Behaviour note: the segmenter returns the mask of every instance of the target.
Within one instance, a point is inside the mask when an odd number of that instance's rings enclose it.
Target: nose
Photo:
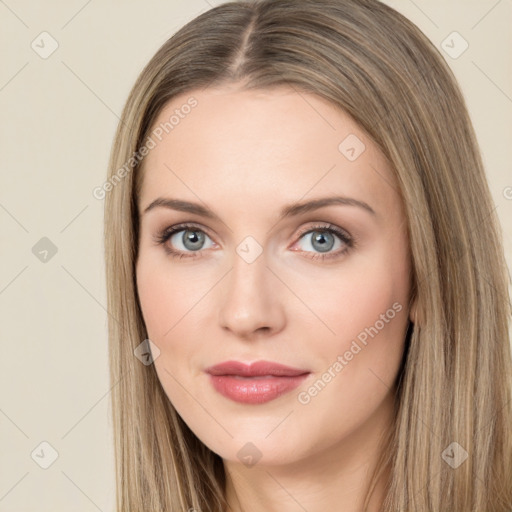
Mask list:
[[[221,292],[219,318],[220,326],[240,338],[251,339],[265,334],[269,336],[282,330],[285,325],[285,311],[280,292],[281,288],[279,281],[268,267],[264,252],[256,260],[249,263],[235,253],[233,260],[233,267],[226,277]]]

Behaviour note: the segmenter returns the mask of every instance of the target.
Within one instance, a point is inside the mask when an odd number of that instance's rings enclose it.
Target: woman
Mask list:
[[[265,0],[221,4],[191,21],[164,44],[141,73],[127,101],[112,149],[105,209],[105,242],[110,320],[109,329],[118,510],[177,511],[320,510],[379,511],[512,511],[511,364],[507,273],[498,226],[473,129],[461,93],[447,65],[428,39],[407,18],[375,0]]]

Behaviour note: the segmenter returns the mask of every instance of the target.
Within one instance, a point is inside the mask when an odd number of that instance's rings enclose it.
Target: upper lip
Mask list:
[[[310,373],[308,370],[300,369],[287,366],[278,363],[267,361],[259,361],[248,364],[236,361],[227,361],[207,368],[205,371],[210,374],[216,376],[230,375],[247,377],[266,376],[297,376]]]

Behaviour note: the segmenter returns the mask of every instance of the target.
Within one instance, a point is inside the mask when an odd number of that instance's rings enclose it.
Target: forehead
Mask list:
[[[155,144],[144,160],[142,192],[139,199],[141,209],[158,196],[167,194],[193,200],[201,199],[208,203],[225,205],[227,200],[234,210],[251,206],[290,203],[305,198],[314,198],[335,192],[356,197],[384,209],[397,202],[397,187],[391,167],[377,147],[351,117],[319,96],[283,86],[269,90],[242,91],[229,87],[193,91],[174,97],[159,114],[150,134]]]

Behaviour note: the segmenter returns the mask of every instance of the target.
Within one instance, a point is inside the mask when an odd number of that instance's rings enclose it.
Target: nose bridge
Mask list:
[[[248,336],[251,332],[264,327],[274,330],[281,328],[284,319],[282,306],[272,282],[275,278],[267,267],[267,258],[261,247],[259,250],[250,240],[240,243],[233,255],[231,272],[227,276],[220,308],[220,322],[222,326],[240,335]]]
[[[232,269],[228,279],[229,285],[228,296],[234,299],[241,301],[240,306],[243,306],[247,302],[253,305],[258,301],[263,301],[269,299],[266,296],[268,288],[269,271],[266,266],[267,265],[266,256],[262,253],[253,259],[245,256],[250,255],[250,250],[245,254],[239,249],[244,246],[241,244],[237,249],[233,257]]]

